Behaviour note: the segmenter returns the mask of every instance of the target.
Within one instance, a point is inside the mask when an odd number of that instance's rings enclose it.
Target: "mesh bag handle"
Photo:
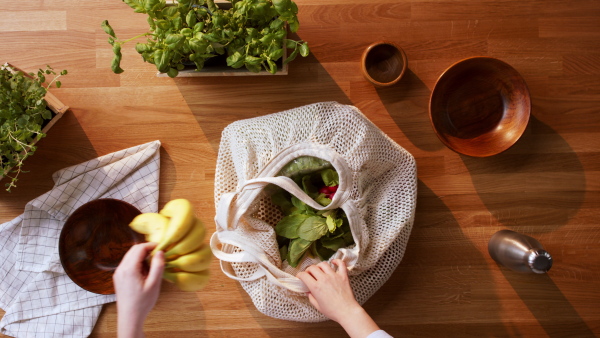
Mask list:
[[[300,189],[292,179],[282,176],[276,177],[268,177],[252,179],[245,182],[242,187],[241,192],[224,194],[218,204],[215,221],[222,229],[233,230],[241,218],[249,209],[264,187],[270,184],[276,185],[287,191],[309,206],[317,210],[327,210],[339,208],[348,200],[349,195],[348,191],[343,189],[341,182],[337,191],[330,204],[326,206],[322,206]]]
[[[240,281],[252,281],[265,276],[273,283],[295,292],[308,292],[306,286],[296,277],[281,270],[260,247],[235,233],[238,223],[246,214],[265,186],[273,184],[287,191],[309,206],[317,210],[327,210],[341,208],[345,211],[356,244],[354,248],[346,248],[340,249],[330,259],[343,259],[351,270],[357,260],[361,241],[361,232],[357,228],[359,224],[358,214],[353,203],[349,198],[350,193],[346,186],[351,182],[349,169],[341,157],[331,150],[304,144],[291,147],[283,151],[277,156],[277,161],[272,161],[262,173],[267,174],[280,169],[292,159],[302,156],[315,156],[330,161],[337,171],[340,179],[338,189],[330,204],[326,206],[322,206],[304,192],[292,179],[283,176],[269,177],[259,177],[245,181],[238,192],[223,194],[218,203],[215,219],[219,231],[215,232],[211,238],[211,248],[214,254],[221,262],[221,269],[228,277]],[[242,277],[235,275],[230,263],[256,263],[257,269],[252,275]]]
[[[253,281],[265,277],[272,283],[294,292],[305,293],[309,291],[305,284],[295,277],[280,270],[267,256],[261,249],[250,243],[245,239],[232,232],[226,232],[219,236],[216,233],[212,235],[210,242],[211,249],[213,253],[221,262],[221,268],[224,274],[230,278],[239,281]],[[254,273],[248,276],[244,277],[237,276],[231,268],[230,263],[257,263],[257,268]],[[243,247],[244,251],[227,253],[219,248],[219,244],[224,245],[228,245],[239,248]]]

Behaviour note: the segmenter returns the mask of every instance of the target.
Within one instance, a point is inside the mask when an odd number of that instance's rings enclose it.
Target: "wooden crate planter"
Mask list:
[[[278,69],[275,75],[263,69],[257,73],[252,72],[243,67],[237,69],[227,66],[205,66],[200,71],[196,71],[196,66],[189,66],[180,71],[176,77],[204,77],[227,76],[263,76],[268,75],[272,76],[283,75],[288,75],[288,64],[281,66],[278,65]],[[284,47],[284,52],[280,61],[284,61],[287,56],[287,51]],[[157,77],[169,77],[166,73],[157,72]]]
[[[204,77],[227,76],[262,76],[269,75],[273,76],[280,75],[288,75],[288,64],[283,65],[283,60],[287,59],[287,49],[284,42],[288,35],[284,36],[283,55],[277,63],[277,71],[274,75],[261,67],[261,71],[257,73],[252,72],[243,67],[237,69],[230,67],[225,64],[224,65],[204,66],[200,71],[196,71],[196,66],[192,65],[188,66],[179,72],[176,77]],[[215,0],[215,4],[222,9],[226,9],[231,7],[231,2]],[[166,73],[157,72],[157,77],[169,77]],[[176,4],[176,0],[167,0],[167,5],[172,5]]]
[[[42,129],[42,133],[47,134],[51,127],[65,114],[69,107],[61,102],[58,98],[48,91],[47,91],[44,98],[47,104],[47,106],[51,111],[53,115],[52,119],[46,122],[45,126]],[[17,71],[21,71],[26,77],[33,78],[26,72],[15,66],[8,64],[12,68]],[[35,139],[29,143],[29,147],[34,146],[39,140]],[[5,176],[0,171],[0,181]],[[8,172],[13,169],[11,167]]]

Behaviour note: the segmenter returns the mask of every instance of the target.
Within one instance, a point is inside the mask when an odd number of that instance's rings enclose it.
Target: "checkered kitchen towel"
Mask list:
[[[135,206],[143,212],[157,212],[160,162],[160,141],[154,141],[97,158],[93,160],[57,171],[53,176],[55,184],[52,190],[27,203],[23,214],[15,219],[0,226],[0,307],[6,311],[0,323],[0,333],[17,337],[84,337],[90,334],[100,313],[103,304],[115,301],[115,295],[100,295],[83,290],[69,279],[60,263],[58,252],[58,242],[61,230],[68,216],[80,206],[92,200],[102,198],[112,198],[125,201]]]

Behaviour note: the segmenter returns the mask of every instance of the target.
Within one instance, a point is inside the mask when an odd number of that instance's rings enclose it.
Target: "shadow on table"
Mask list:
[[[365,308],[385,331],[396,337],[415,336],[435,337],[494,336],[508,336],[501,317],[502,308],[495,292],[496,284],[488,266],[486,258],[471,240],[464,233],[451,211],[437,194],[419,180],[416,218],[403,260],[389,279],[365,304]]]
[[[431,126],[428,107],[429,103],[430,91],[424,83],[408,68],[403,78],[394,86],[382,88],[377,88],[377,92],[386,109],[397,125],[412,143],[417,147],[425,151],[431,152],[442,149],[444,147],[435,134]]]
[[[567,336],[576,337],[596,337],[592,330],[579,315],[566,297],[547,274],[540,275],[524,274],[514,272],[499,266],[504,276],[539,323],[549,337],[563,337]],[[557,322],[556,318],[562,318]]]
[[[541,231],[548,232],[567,224],[569,220],[580,208],[584,198],[586,181],[583,167],[577,155],[565,140],[549,126],[532,116],[527,130],[518,142],[510,149],[500,154],[484,158],[477,158],[461,155],[462,160],[470,173],[475,189],[488,210],[505,226],[534,226]]]
[[[160,200],[168,201],[172,200],[171,194],[175,186],[176,182],[177,175],[177,171],[176,167],[172,158],[165,148],[161,146],[160,151],[160,177],[159,186],[160,196]],[[173,179],[170,181],[166,179],[168,177]]]
[[[0,195],[4,208],[11,206],[21,208],[28,202],[38,196],[50,190],[54,185],[52,174],[58,170],[90,160],[99,156],[72,111],[67,111],[61,119],[48,131],[47,136],[39,141],[36,145],[37,149],[33,156],[26,160],[23,167],[23,171],[18,178],[17,187],[12,189],[10,194],[5,191],[4,185],[8,182],[9,178],[3,178],[0,182],[1,186]]]
[[[328,321],[317,323],[306,323],[287,321],[272,318],[263,314],[257,310],[251,299],[239,283],[235,283],[239,292],[243,295],[242,297],[246,306],[250,311],[255,320],[262,328],[253,333],[252,330],[245,330],[247,337],[262,336],[266,333],[271,337],[301,338],[310,337],[348,337],[340,325],[332,321]]]
[[[195,117],[199,125],[213,147],[217,152],[222,130],[234,121],[270,114],[313,103],[327,101],[335,101],[346,104],[351,103],[348,97],[312,54],[305,58],[298,58],[290,65],[288,75],[259,76],[212,77],[190,78],[176,78],[175,82]],[[208,103],[218,101],[218,104]]]

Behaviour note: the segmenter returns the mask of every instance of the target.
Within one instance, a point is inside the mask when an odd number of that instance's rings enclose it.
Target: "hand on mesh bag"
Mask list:
[[[297,274],[297,277],[303,281],[309,289],[308,297],[311,304],[319,311],[329,318],[339,323],[351,337],[366,337],[380,329],[377,325],[356,300],[350,285],[346,264],[342,260],[336,259],[331,261],[338,268],[335,271],[326,261],[309,267],[304,271]]]

